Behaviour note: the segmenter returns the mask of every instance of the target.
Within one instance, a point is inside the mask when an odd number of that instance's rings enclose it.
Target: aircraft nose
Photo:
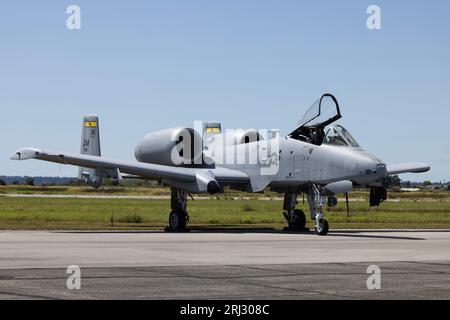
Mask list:
[[[387,175],[387,168],[386,164],[380,161],[378,161],[375,165],[376,174],[380,177],[386,177]]]
[[[386,165],[382,162],[371,159],[372,160],[367,159],[364,164],[362,164],[360,168],[359,175],[352,180],[353,181],[360,185],[367,185],[379,181],[387,176],[387,172]]]
[[[365,174],[372,177],[372,179],[376,179],[376,180],[385,178],[387,174],[387,171],[386,164],[377,158],[373,157],[369,160],[368,165]]]
[[[386,177],[387,173],[387,167],[385,163],[374,155],[367,152],[364,152],[363,157],[364,159],[362,163],[362,167],[366,169],[364,173],[366,176],[370,176],[378,178],[382,178]]]

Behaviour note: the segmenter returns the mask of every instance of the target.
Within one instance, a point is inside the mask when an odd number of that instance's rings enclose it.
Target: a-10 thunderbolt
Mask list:
[[[11,159],[16,160],[36,159],[80,167],[80,178],[86,183],[94,187],[100,187],[104,178],[120,179],[126,176],[156,180],[171,187],[171,211],[169,217],[169,230],[184,231],[189,220],[186,197],[192,193],[199,194],[203,193],[214,194],[221,193],[227,187],[248,192],[263,192],[266,188],[284,194],[283,212],[288,224],[287,230],[297,231],[306,229],[306,218],[304,212],[296,208],[298,195],[304,193],[307,197],[311,218],[315,223],[316,234],[326,235],[330,228],[322,210],[324,205],[332,206],[337,204],[336,194],[347,194],[355,187],[370,187],[370,206],[377,206],[387,198],[385,183],[387,176],[410,172],[426,172],[431,168],[425,163],[408,163],[396,165],[388,165],[362,148],[343,126],[334,124],[341,116],[339,104],[332,94],[323,94],[307,111],[294,130],[286,136],[280,136],[279,131],[234,130],[223,133],[219,122],[207,122],[198,130],[191,128],[173,128],[151,133],[145,136],[135,149],[136,162],[124,162],[101,157],[100,147],[99,124],[97,116],[85,116],[83,123],[81,154],[74,154],[31,148],[23,148],[14,153]]]

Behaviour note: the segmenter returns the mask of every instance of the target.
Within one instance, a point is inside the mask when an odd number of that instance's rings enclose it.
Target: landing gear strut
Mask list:
[[[296,193],[286,193],[284,199],[283,210],[284,210],[283,214],[288,223],[288,227],[283,230],[290,231],[304,231],[306,224],[306,218],[304,213],[302,210],[296,209],[297,202],[297,198],[298,194]]]
[[[169,216],[169,225],[166,229],[166,231],[188,231],[185,226],[189,223],[189,218],[187,210],[187,192],[172,187],[171,192],[171,212]]]
[[[318,187],[313,184],[310,188],[309,192],[307,197],[311,215],[311,219],[316,221],[315,228],[317,235],[325,235],[329,232],[329,227],[328,220],[324,219],[323,208],[323,200],[324,198],[321,193]]]

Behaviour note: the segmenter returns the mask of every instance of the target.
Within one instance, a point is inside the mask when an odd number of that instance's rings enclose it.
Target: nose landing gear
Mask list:
[[[328,222],[324,217],[323,210],[323,206],[324,198],[321,193],[319,187],[313,184],[310,188],[308,194],[308,202],[310,209],[311,219],[316,221],[315,228],[317,235],[326,235],[329,230],[329,226]]]
[[[317,234],[320,235],[327,235],[327,234],[329,230],[329,225],[327,220],[325,219],[319,219],[316,223],[315,229]]]

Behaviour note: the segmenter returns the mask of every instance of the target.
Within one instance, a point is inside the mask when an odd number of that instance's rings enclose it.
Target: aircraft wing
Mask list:
[[[430,170],[430,166],[424,163],[404,163],[402,164],[398,164],[388,165],[387,167],[387,171],[388,175],[392,175],[404,173],[421,173],[426,172]]]
[[[213,180],[223,184],[243,184],[249,182],[249,177],[244,173],[239,171],[222,168],[215,168],[211,169],[176,167],[161,165],[136,162],[127,162],[114,160],[96,156],[64,153],[42,150],[34,148],[22,148],[15,152],[10,159],[15,160],[22,160],[35,159],[69,165],[105,170],[113,170],[117,169],[122,173],[140,177],[166,181],[170,183],[177,184],[184,187],[187,191],[198,192],[206,192],[208,183]]]

